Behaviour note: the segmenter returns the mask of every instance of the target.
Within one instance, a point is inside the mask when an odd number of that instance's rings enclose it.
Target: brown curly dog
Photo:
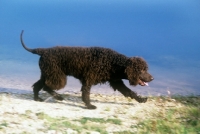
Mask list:
[[[34,54],[40,55],[39,64],[41,71],[41,77],[37,82],[33,84],[34,100],[37,101],[42,101],[42,99],[38,97],[38,92],[42,89],[52,95],[55,99],[62,100],[64,99],[58,94],[53,90],[58,90],[62,88],[66,85],[66,76],[72,76],[80,80],[82,84],[82,89],[81,87],[82,95],[82,100],[86,105],[88,109],[94,109],[97,107],[90,103],[90,90],[92,86],[99,83],[103,83],[108,82],[112,88],[116,91],[117,90],[123,94],[126,97],[134,98],[136,100],[141,103],[147,101],[147,98],[143,98],[136,93],[131,90],[123,83],[122,79],[128,79],[130,84],[134,86],[138,85],[145,86],[149,82],[153,80],[153,77],[147,72],[148,66],[144,59],[137,57],[127,57],[117,52],[107,48],[95,47],[68,47],[60,46],[49,48],[42,48],[30,49],[26,47],[22,38],[23,30],[20,37],[22,46],[28,51]]]

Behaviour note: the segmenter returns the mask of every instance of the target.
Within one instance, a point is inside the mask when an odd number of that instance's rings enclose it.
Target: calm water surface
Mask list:
[[[23,93],[32,91],[31,85],[38,80],[40,76],[40,71],[38,67],[38,62],[39,56],[31,54],[23,49],[20,43],[19,37],[21,30],[25,30],[24,35],[24,40],[27,46],[31,48],[42,47],[49,47],[57,45],[84,46],[97,46],[108,47],[128,56],[141,56],[149,63],[149,72],[154,76],[155,80],[150,83],[148,87],[144,87],[138,86],[134,87],[128,86],[132,89],[143,95],[167,95],[167,90],[174,94],[188,95],[189,94],[200,95],[200,55],[199,51],[200,41],[200,2],[196,0],[191,1],[181,0],[174,1],[170,0],[165,2],[154,0],[150,1],[146,0],[125,1],[115,0],[106,1],[102,0],[92,1],[93,0],[59,1],[44,2],[38,0],[34,1],[0,1],[0,16],[1,20],[0,31],[0,92],[6,91]],[[71,91],[75,91],[79,92],[81,87],[79,81],[71,77],[69,77],[65,88],[60,92]],[[106,84],[104,85],[97,85],[92,88],[92,92],[105,93],[113,94],[115,92]],[[127,87],[129,82],[125,80]]]

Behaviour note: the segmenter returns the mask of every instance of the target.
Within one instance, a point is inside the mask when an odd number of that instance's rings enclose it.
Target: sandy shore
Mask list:
[[[44,99],[46,99],[45,102],[39,102],[33,101],[33,94],[22,94],[0,93],[0,134],[7,133],[19,133],[44,134],[49,133],[47,134],[78,133],[91,133],[96,134],[100,133],[91,127],[87,128],[91,124],[81,124],[81,119],[99,119],[100,122],[94,121],[92,125],[101,126],[103,131],[103,132],[110,133],[121,132],[125,131],[136,132],[140,121],[148,118],[152,118],[150,112],[157,112],[166,109],[170,107],[181,107],[181,104],[173,103],[176,101],[172,99],[168,101],[163,101],[159,97],[156,101],[156,99],[148,99],[148,102],[140,104],[134,100],[118,95],[111,95],[91,94],[91,101],[98,109],[92,110],[85,109],[84,103],[82,102],[80,93],[67,93],[63,94],[65,101],[55,101],[52,97],[45,93],[39,95]],[[70,122],[70,125],[66,125],[63,127],[59,127],[55,128],[51,125],[57,123],[62,120],[61,119]],[[80,131],[74,128],[74,125],[81,127]],[[46,116],[43,118],[40,117],[41,114]],[[108,121],[114,120],[112,123]],[[107,121],[103,123],[101,121]],[[90,121],[86,123],[90,123]]]

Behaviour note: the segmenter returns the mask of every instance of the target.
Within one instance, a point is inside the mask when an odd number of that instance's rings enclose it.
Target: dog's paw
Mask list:
[[[137,100],[139,103],[143,103],[147,102],[147,99],[149,98],[143,98],[139,96],[137,99]]]
[[[87,105],[87,109],[91,109],[92,111],[92,109],[96,109],[97,107],[93,105],[89,104],[91,105]]]
[[[39,102],[45,101],[44,100],[38,97],[33,99],[36,101],[40,101]]]
[[[57,95],[53,97],[57,100],[63,101],[64,99],[62,96],[58,95]]]

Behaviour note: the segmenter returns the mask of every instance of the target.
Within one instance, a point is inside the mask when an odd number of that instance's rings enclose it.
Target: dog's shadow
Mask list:
[[[87,109],[85,105],[82,100],[81,95],[80,93],[69,93],[61,94],[61,95],[64,99],[63,101],[59,101],[54,99],[52,96],[45,92],[41,92],[39,96],[45,101],[41,102],[42,103],[57,103],[65,105],[74,106],[72,107],[77,107],[85,109]],[[93,94],[90,100],[91,100],[92,105],[94,103],[110,104],[125,105],[130,105],[134,106],[135,104],[132,102],[128,101],[128,99],[124,101],[117,101],[118,95],[104,95],[104,97],[100,97],[102,95],[100,94]],[[30,91],[22,90],[18,89],[4,88],[0,87],[0,95],[2,94],[6,94],[10,96],[11,97],[15,98],[20,99],[31,101],[33,101],[33,93]],[[109,97],[112,97],[113,99],[112,101]],[[97,105],[98,108],[98,104],[94,104]],[[96,96],[97,96],[99,97],[95,97]]]
[[[40,94],[40,97],[42,97],[42,99],[45,99],[44,102],[49,103],[57,103],[61,104],[66,105],[87,109],[83,101],[82,100],[81,95],[78,93],[71,94],[70,92],[70,94],[66,93],[67,94],[61,94],[64,99],[63,101],[59,101],[54,99],[52,96],[47,93],[44,93]],[[119,97],[117,96],[112,96],[113,100],[107,98],[111,97],[109,96],[105,96],[101,98],[102,97],[94,97],[97,96],[101,96],[100,94],[94,95],[94,93],[90,100],[92,104],[97,103],[104,104],[108,104],[125,105],[130,105],[134,106],[135,104],[129,100],[128,99],[123,101],[118,102],[118,101],[115,99]],[[94,104],[97,106],[98,108],[98,104]]]

